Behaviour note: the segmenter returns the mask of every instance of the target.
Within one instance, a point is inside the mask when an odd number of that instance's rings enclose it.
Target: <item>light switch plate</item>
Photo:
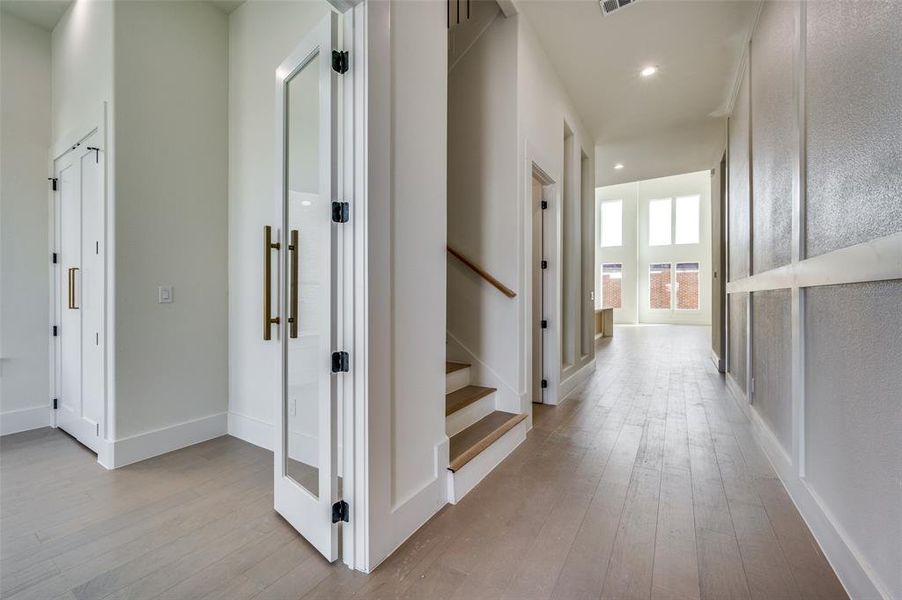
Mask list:
[[[158,303],[173,303],[173,290],[172,286],[158,286]]]

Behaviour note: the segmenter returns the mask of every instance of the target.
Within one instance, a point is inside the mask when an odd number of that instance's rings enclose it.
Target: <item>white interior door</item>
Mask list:
[[[57,289],[58,357],[56,424],[94,451],[98,452],[103,416],[103,357],[101,328],[102,324],[104,284],[103,262],[101,256],[103,183],[100,150],[92,145],[99,136],[94,134],[55,161],[57,192],[55,196],[57,262],[56,267]]]
[[[279,165],[277,215],[280,248],[279,325],[281,348],[281,387],[275,412],[276,436],[274,447],[274,500],[276,510],[330,561],[338,559],[338,527],[333,522],[333,505],[339,500],[337,403],[336,380],[332,365],[336,327],[336,248],[332,209],[337,181],[337,74],[332,68],[332,50],[336,47],[337,15],[331,14],[311,32],[277,70],[277,156]]]

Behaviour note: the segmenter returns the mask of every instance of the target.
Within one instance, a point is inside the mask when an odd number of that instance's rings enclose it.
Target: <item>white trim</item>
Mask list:
[[[744,403],[744,397],[733,385],[732,378],[727,376],[728,387],[735,402],[749,417],[753,434],[782,483],[801,517],[849,595],[853,598],[891,598],[887,587],[880,581],[838,523],[816,494],[794,470],[790,458],[777,441],[776,437],[763,420]]]
[[[596,361],[593,355],[591,360],[574,372],[561,382],[560,387],[560,397],[559,404],[569,399],[572,394],[579,388],[581,384],[588,380],[596,368]]]
[[[370,553],[367,564],[359,569],[370,574],[383,561],[387,559],[409,538],[437,513],[447,502],[447,492],[445,475],[449,461],[449,442],[446,436],[434,449],[434,476],[417,490],[409,494],[391,507],[391,529],[387,533],[391,538],[382,542],[379,547]]]
[[[227,414],[227,434],[256,446],[272,452],[272,442],[274,438],[272,424],[246,415],[229,411]]]
[[[518,9],[516,5],[516,0],[496,0],[503,14],[507,18],[512,17],[518,13]]]
[[[902,233],[897,233],[833,251],[748,277],[727,283],[727,293],[749,292],[797,287],[808,287],[898,279],[902,279]]]
[[[228,430],[228,414],[224,412],[123,438],[112,442],[110,462],[100,462],[109,468],[117,468],[225,435]]]
[[[53,416],[51,407],[35,407],[10,411],[0,413],[0,435],[7,435],[40,428],[52,426]]]
[[[715,351],[712,348],[711,353],[711,359],[713,364],[718,372],[723,373],[725,372],[725,364],[723,359],[717,355]]]

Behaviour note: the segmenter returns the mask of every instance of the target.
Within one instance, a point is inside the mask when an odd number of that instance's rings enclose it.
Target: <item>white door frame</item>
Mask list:
[[[112,469],[112,445],[110,441],[114,435],[114,417],[111,380],[111,358],[109,342],[113,334],[111,292],[113,275],[111,267],[112,247],[111,224],[112,214],[109,189],[110,169],[107,117],[108,111],[107,103],[103,102],[94,113],[83,120],[79,125],[59,136],[51,146],[48,159],[48,184],[56,177],[56,162],[68,152],[78,148],[90,138],[92,144],[99,148],[98,153],[102,166],[102,180],[101,219],[103,225],[99,251],[104,264],[103,283],[103,293],[100,342],[103,354],[101,379],[103,383],[102,402],[104,408],[98,436],[97,461],[107,469]],[[61,263],[52,264],[49,273],[49,292],[50,296],[48,320],[49,346],[49,376],[51,396],[50,402],[52,415],[51,427],[58,427],[57,413],[52,410],[54,399],[59,398],[60,370],[60,338],[52,335],[53,327],[59,325],[60,295],[58,271],[61,267]],[[59,252],[57,194],[52,185],[48,185],[48,258]]]
[[[531,402],[533,395],[533,359],[532,336],[533,316],[537,308],[532,305],[532,290],[534,269],[532,263],[533,241],[532,180],[535,173],[543,182],[543,199],[548,202],[543,234],[545,254],[544,259],[548,261],[543,293],[544,317],[550,323],[541,339],[544,356],[542,376],[549,382],[542,399],[544,404],[558,404],[560,400],[561,366],[559,357],[561,340],[560,315],[562,269],[561,260],[561,194],[560,175],[550,168],[553,163],[544,156],[540,150],[527,141],[525,145],[524,177],[523,188],[525,192],[519,206],[523,244],[521,272],[527,293],[522,294],[523,315],[521,323],[523,346],[525,350],[521,365],[525,378],[524,406],[522,411],[532,415]]]

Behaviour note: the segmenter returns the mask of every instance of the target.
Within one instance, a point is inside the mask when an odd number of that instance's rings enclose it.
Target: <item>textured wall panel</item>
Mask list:
[[[764,6],[751,46],[751,98],[753,151],[752,156],[753,223],[752,266],[755,274],[791,263],[793,158],[797,151],[797,126],[794,96],[794,26],[797,5],[792,2],[768,2]]]
[[[807,464],[807,481],[889,591],[889,597],[902,598],[902,454],[902,289],[902,280],[812,288],[806,292],[806,400],[805,433]]]
[[[791,456],[792,440],[791,363],[791,292],[787,289],[752,293],[752,338],[754,393],[752,402],[755,409],[767,424],[786,453]]]
[[[807,239],[808,256],[813,256],[882,236],[902,231],[902,123],[902,1],[842,2],[825,0],[807,3],[807,48],[806,79],[808,176]]]
[[[728,198],[729,224],[729,281],[737,280],[749,275],[749,134],[749,77],[747,69],[742,80],[732,115],[729,121],[729,194]]]
[[[742,390],[746,391],[747,355],[747,315],[748,293],[734,293],[729,295],[729,360],[728,371],[736,381]]]

